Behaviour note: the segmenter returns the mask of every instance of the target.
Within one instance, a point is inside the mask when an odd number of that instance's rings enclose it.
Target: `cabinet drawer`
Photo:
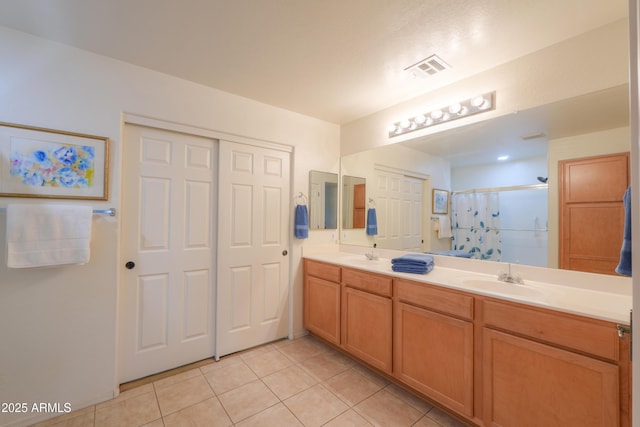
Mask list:
[[[545,342],[587,353],[614,361],[618,361],[619,349],[619,339],[615,326],[601,321],[564,315],[486,299],[483,304],[484,325],[509,331]]]
[[[399,301],[416,306],[422,307],[461,318],[471,320],[473,319],[473,297],[445,290],[438,289],[432,286],[420,283],[400,279],[395,281],[395,294]]]
[[[392,296],[392,279],[388,277],[382,276],[372,273],[345,268],[343,272],[343,281],[346,286],[362,290],[383,296],[390,297]]]
[[[333,282],[340,283],[341,279],[341,267],[334,265],[321,262],[317,261],[309,260],[305,259],[304,267],[306,274]]]

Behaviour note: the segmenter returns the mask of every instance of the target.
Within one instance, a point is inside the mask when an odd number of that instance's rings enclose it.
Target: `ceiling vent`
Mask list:
[[[406,68],[405,71],[407,71],[417,78],[418,77],[432,76],[437,74],[451,67],[447,63],[436,55],[434,54],[423,60],[417,63]]]
[[[526,141],[529,140],[535,139],[542,138],[546,136],[546,134],[542,132],[538,132],[534,133],[523,135],[520,136],[521,139]]]

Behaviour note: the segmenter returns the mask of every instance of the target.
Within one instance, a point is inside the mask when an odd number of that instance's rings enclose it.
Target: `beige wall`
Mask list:
[[[308,195],[308,173],[310,169],[339,172],[339,126],[141,68],[0,27],[0,121],[22,124],[110,137],[112,146],[110,186],[111,194],[108,201],[91,203],[94,208],[116,207],[119,216],[94,216],[91,262],[85,265],[42,270],[24,270],[6,269],[5,238],[6,215],[0,213],[0,387],[0,402],[69,402],[74,409],[111,398],[117,390],[118,307],[120,224],[121,219],[120,184],[121,159],[126,149],[122,140],[123,112],[199,128],[288,145],[294,148],[292,167],[292,195],[301,191]],[[308,241],[293,240],[293,229],[291,253],[293,289],[293,334],[302,334],[302,283],[301,260],[302,246],[320,244],[330,239],[326,233],[314,232]],[[34,414],[0,414],[0,425],[27,425]],[[0,198],[0,208],[12,202],[40,203],[41,200]]]
[[[548,267],[557,268],[559,263],[559,191],[558,182],[559,178],[558,165],[559,161],[563,160],[588,157],[630,151],[630,133],[629,126],[597,132],[553,140],[549,141],[548,158],[548,172],[549,176],[548,185],[549,214]]]
[[[459,82],[423,95],[342,126],[341,151],[344,155],[412,139],[472,123],[510,114],[549,103],[617,86],[628,83],[628,22],[624,19],[507,63]],[[465,99],[475,95],[496,90],[496,107],[494,111],[458,120],[390,139],[386,136],[388,125],[415,114],[448,105],[453,100]],[[593,63],[596,58],[599,64],[607,64],[600,66]]]

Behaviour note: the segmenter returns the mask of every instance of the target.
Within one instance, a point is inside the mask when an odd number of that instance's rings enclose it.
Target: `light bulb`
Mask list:
[[[396,131],[396,125],[394,124],[390,124],[387,129],[389,133],[392,133]]]
[[[482,96],[477,96],[471,100],[471,105],[477,108],[483,108],[483,106],[486,102],[486,99]]]
[[[449,112],[452,114],[459,114],[462,109],[462,105],[460,103],[456,103],[449,106]]]
[[[425,123],[426,119],[427,118],[423,115],[419,115],[414,118],[414,122],[419,125],[421,125]]]
[[[443,115],[443,112],[440,110],[435,110],[430,113],[431,118],[435,120],[439,120]]]
[[[410,125],[410,121],[408,120],[404,120],[400,122],[400,128],[405,129],[409,127]]]

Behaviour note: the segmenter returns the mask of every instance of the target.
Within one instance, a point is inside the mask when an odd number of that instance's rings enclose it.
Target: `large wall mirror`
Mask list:
[[[309,182],[310,182],[309,213],[309,230],[326,229],[338,229],[338,174],[318,171],[310,171]]]
[[[421,138],[357,153],[341,157],[342,177],[356,175],[370,178],[373,183],[389,183],[388,176],[396,177],[399,189],[409,180],[418,180],[424,187],[418,209],[404,213],[400,204],[394,202],[385,189],[372,185],[367,188],[368,195],[377,201],[379,235],[374,238],[344,234],[346,244],[371,245],[375,241],[379,247],[427,252],[453,250],[450,236],[440,237],[434,223],[439,217],[431,212],[430,188],[443,188],[451,191],[451,203],[456,203],[456,195],[475,194],[491,190],[499,193],[502,235],[501,261],[556,268],[558,232],[558,161],[569,158],[577,158],[629,151],[628,85],[620,86],[548,104],[526,111],[434,134]],[[415,239],[400,244],[388,238],[390,234],[403,235],[412,224],[420,229],[419,241]],[[495,162],[498,154],[509,152],[511,158],[506,163]],[[455,221],[449,206],[449,220]]]

